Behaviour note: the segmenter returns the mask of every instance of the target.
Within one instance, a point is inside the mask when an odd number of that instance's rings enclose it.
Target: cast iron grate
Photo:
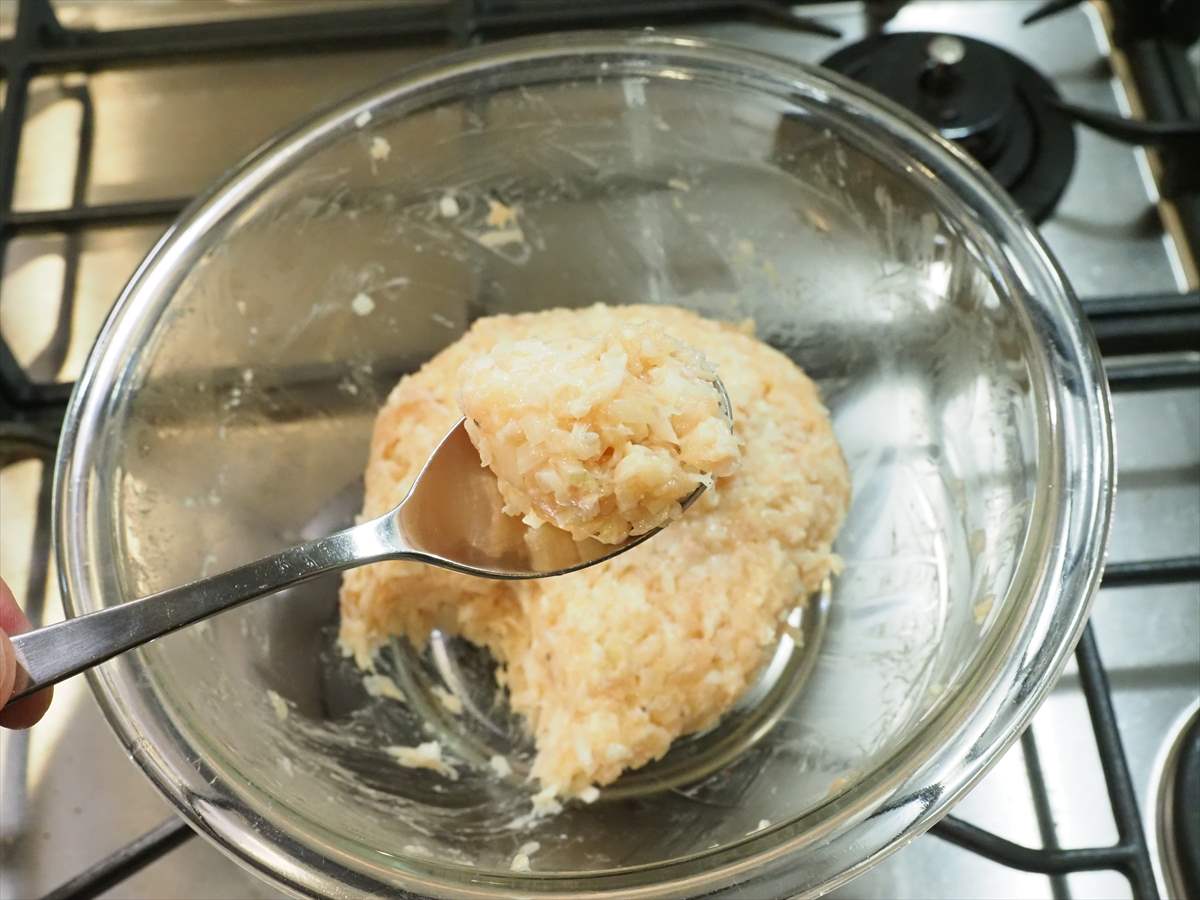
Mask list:
[[[15,236],[51,232],[64,233],[66,268],[55,331],[44,353],[62,352],[69,342],[75,285],[71,245],[84,227],[145,223],[168,225],[191,199],[173,197],[124,203],[88,204],[84,198],[90,163],[92,113],[87,85],[71,88],[82,112],[72,203],[63,209],[28,211],[13,210],[18,151],[30,79],[45,72],[89,72],[119,64],[244,53],[316,52],[434,40],[457,47],[518,32],[582,27],[668,25],[712,19],[750,19],[836,38],[839,32],[774,0],[645,0],[641,2],[595,2],[588,0],[463,0],[103,32],[67,29],[57,21],[50,0],[18,0],[15,34],[0,43],[0,71],[7,91],[0,119],[0,259]],[[1119,839],[1113,846],[1063,848],[1059,844],[1032,732],[1022,735],[1023,752],[1043,847],[1021,846],[950,815],[932,829],[936,836],[1003,865],[1050,876],[1054,896],[1066,896],[1065,877],[1072,873],[1111,869],[1125,875],[1139,900],[1159,897],[1149,850],[1113,706],[1108,679],[1090,624],[1074,652]],[[1148,391],[1200,385],[1200,361],[1193,352],[1200,343],[1200,291],[1181,294],[1090,298],[1082,301],[1105,355],[1109,383],[1115,391]],[[19,363],[0,336],[0,467],[31,458],[44,462],[25,611],[36,624],[43,614],[50,554],[50,469],[71,384],[36,381]],[[93,897],[129,878],[195,834],[182,819],[172,818],[70,879],[45,897],[60,900]],[[1104,587],[1133,587],[1200,580],[1200,555],[1109,564],[1103,578]],[[1149,105],[1165,117],[1184,121],[1200,106],[1196,85],[1166,63],[1154,71],[1150,83],[1163,86]],[[13,741],[14,756],[24,757],[23,742]],[[1046,4],[1064,9],[1072,2]]]

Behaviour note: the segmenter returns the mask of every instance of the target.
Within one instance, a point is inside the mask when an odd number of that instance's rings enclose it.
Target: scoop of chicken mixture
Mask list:
[[[734,472],[740,455],[736,438],[722,410],[712,368],[697,351],[646,323],[623,323],[609,331],[587,337],[500,340],[491,350],[467,361],[459,371],[459,400],[469,434],[483,461],[495,473],[508,515],[520,516],[532,528],[549,523],[581,540],[592,538],[611,545],[661,526],[681,513],[681,502],[697,489]]]
[[[847,508],[849,474],[815,386],[790,359],[754,338],[750,327],[712,321],[675,307],[629,305],[480,318],[466,335],[396,385],[377,417],[366,473],[365,517],[380,515],[401,501],[435,445],[466,411],[476,440],[514,513],[584,535],[620,540],[671,516],[690,485],[712,482],[683,516],[649,541],[604,563],[560,577],[514,582],[484,580],[410,562],[384,562],[346,573],[341,592],[341,643],[363,668],[370,669],[376,651],[394,634],[422,645],[435,627],[486,647],[497,661],[496,677],[537,742],[533,772],[546,792],[581,795],[665,754],[674,738],[711,727],[751,684],[776,645],[785,617],[839,567],[831,548]],[[718,373],[733,404],[733,434],[729,434],[710,381]]]

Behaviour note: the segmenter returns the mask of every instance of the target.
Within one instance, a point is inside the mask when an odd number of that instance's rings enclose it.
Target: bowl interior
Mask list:
[[[386,91],[330,117],[262,188],[210,223],[206,239],[178,260],[179,277],[142,299],[137,340],[128,342],[105,429],[92,437],[97,478],[87,556],[96,562],[82,607],[135,596],[221,570],[352,520],[374,414],[391,387],[484,315],[597,303],[674,303],[720,319],[754,319],[759,336],[801,364],[819,383],[853,474],[853,503],[838,544],[847,570],[798,620],[805,647],[786,637],[753,694],[713,733],[684,741],[655,767],[550,820],[527,822],[529,787],[518,778],[530,746],[494,691],[488,658],[462,642],[437,636],[423,654],[397,643],[387,663],[407,702],[368,695],[351,663],[336,653],[336,577],[250,605],[173,636],[119,662],[106,677],[112,706],[158,722],[155,736],[214,779],[234,798],[231,830],[276,833],[383,883],[507,882],[511,858],[526,841],[538,841],[533,873],[572,877],[619,869],[651,880],[655,865],[737,849],[782,826],[815,827],[827,805],[919,736],[1008,620],[1023,614],[1009,584],[1033,514],[1036,446],[1045,427],[1033,388],[1031,323],[1005,282],[1005,262],[942,183],[822,96],[774,90],[718,67],[655,65],[634,54],[554,66],[519,66],[408,91]],[[396,766],[382,747],[437,739],[460,764],[458,780]],[[490,752],[510,753],[518,776],[502,780],[485,764]],[[441,685],[459,692],[468,710],[453,716],[434,697]],[[513,217],[495,228],[497,203]]]

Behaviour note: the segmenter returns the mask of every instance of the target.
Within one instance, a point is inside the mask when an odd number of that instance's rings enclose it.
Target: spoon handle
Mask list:
[[[414,557],[397,531],[394,517],[389,515],[283,551],[207,578],[11,637],[18,666],[16,688],[9,703],[154,639],[229,608],[323,574],[381,560]]]

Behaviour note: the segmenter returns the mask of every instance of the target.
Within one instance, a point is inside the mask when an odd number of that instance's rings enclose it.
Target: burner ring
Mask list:
[[[1161,873],[1169,896],[1200,896],[1200,815],[1200,743],[1200,706],[1194,704],[1176,728],[1160,765],[1157,795],[1157,814],[1154,824],[1161,861]]]
[[[824,60],[823,65],[867,85],[930,122],[947,139],[958,144],[984,166],[1035,222],[1048,217],[1069,182],[1075,159],[1075,139],[1072,122],[1051,104],[1060,96],[1050,81],[1023,60],[1003,49],[969,37],[929,32],[905,32],[873,36],[839,49]]]

